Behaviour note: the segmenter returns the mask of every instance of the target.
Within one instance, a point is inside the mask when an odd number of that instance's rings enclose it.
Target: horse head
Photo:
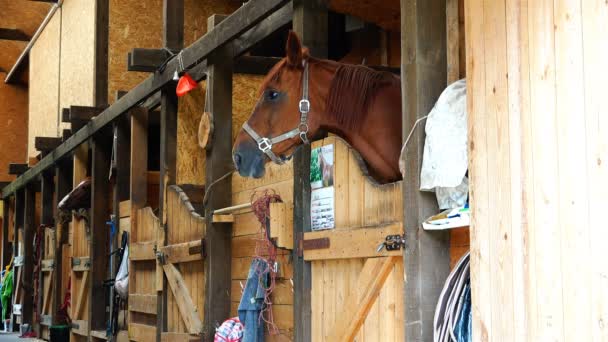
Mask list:
[[[385,72],[379,72],[363,66],[350,65],[310,57],[295,33],[290,32],[287,41],[285,58],[275,65],[265,78],[259,90],[259,98],[249,119],[245,122],[236,139],[233,148],[233,159],[235,167],[241,176],[259,178],[265,174],[265,163],[269,161],[281,164],[289,159],[299,145],[308,143],[326,131],[340,136],[360,152],[369,167],[370,174],[380,182],[392,181],[400,178],[398,160],[401,147],[401,104],[400,83],[398,77]]]
[[[290,32],[286,47],[287,56],[277,63],[265,78],[259,91],[260,96],[249,119],[238,134],[233,147],[233,160],[237,171],[243,176],[258,178],[264,175],[264,166],[267,161],[282,163],[295,149],[299,145],[316,135],[319,129],[318,113],[324,107],[324,103],[320,99],[319,93],[323,87],[319,87],[318,82],[322,75],[314,75],[315,83],[314,88],[311,83],[313,71],[307,65],[310,58],[307,49],[303,48],[296,33]],[[308,88],[307,103],[303,101],[303,86]],[[305,71],[308,75],[307,85],[302,84]],[[307,120],[302,120],[303,114]]]

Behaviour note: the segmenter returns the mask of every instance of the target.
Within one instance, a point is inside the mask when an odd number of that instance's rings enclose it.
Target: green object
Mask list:
[[[0,298],[2,303],[2,319],[7,319],[7,310],[12,296],[13,288],[13,270],[10,270],[5,276],[3,282],[2,290],[0,294]]]
[[[54,325],[50,327],[50,342],[69,342],[69,335],[70,327],[66,325]]]

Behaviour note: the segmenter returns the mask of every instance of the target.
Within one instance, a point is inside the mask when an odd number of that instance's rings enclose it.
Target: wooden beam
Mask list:
[[[109,4],[110,0],[96,0],[95,7],[95,79],[94,105],[98,107],[105,106],[109,103],[108,94],[108,64],[109,36]]]
[[[108,303],[107,289],[103,285],[104,281],[108,279],[109,253],[109,246],[110,236],[108,227],[106,223],[110,215],[110,185],[108,175],[112,151],[112,135],[109,128],[101,132],[93,138],[91,146],[92,152],[91,212],[90,222],[91,236],[89,243],[90,248],[91,272],[91,285],[89,291],[89,330],[102,330],[106,328],[106,307]]]
[[[170,263],[166,263],[163,267],[165,274],[173,294],[182,318],[185,324],[187,331],[191,334],[200,334],[203,330],[203,324],[199,317],[198,310],[193,301],[188,288],[185,284],[184,280],[180,273],[174,265]],[[211,333],[215,334],[215,330]]]
[[[8,174],[11,175],[20,175],[26,172],[29,168],[28,164],[14,163],[10,163],[8,169]]]
[[[167,187],[176,183],[177,161],[177,131],[178,103],[175,90],[176,82],[172,81],[161,89],[160,145],[159,215],[162,232],[158,232],[158,247],[164,246],[166,242],[166,219],[167,215],[166,200]],[[184,0],[163,0],[163,46],[170,50],[182,50],[183,46],[184,14]],[[157,326],[156,333],[157,341],[160,341],[162,332],[167,330],[167,299],[168,289],[167,279],[163,277],[163,284],[162,293],[158,293],[157,308]],[[186,49],[181,52],[186,53]],[[177,58],[173,59],[177,62]],[[157,272],[159,271],[157,264]]]
[[[157,71],[158,67],[165,62],[170,55],[167,50],[161,49],[135,48],[128,52],[127,61],[127,71],[149,72],[153,72]]]
[[[19,29],[5,28],[0,28],[0,40],[24,41],[29,41],[31,37]]]
[[[213,191],[209,194],[208,202],[204,204],[205,210],[206,228],[205,247],[207,254],[205,260],[206,290],[204,322],[205,330],[204,340],[213,340],[216,322],[221,322],[225,317],[229,317],[230,310],[231,256],[231,243],[232,225],[228,223],[219,223],[213,222],[213,213],[215,209],[227,207],[231,204],[231,176],[220,182],[215,184]],[[212,149],[206,151],[206,184],[214,183],[218,179],[233,170],[231,154],[232,146],[232,97],[233,57],[229,49],[223,49],[216,52],[209,62],[207,88],[214,127],[213,138],[214,144]],[[213,32],[224,18],[215,14],[208,19],[208,31]]]
[[[53,287],[51,309],[53,320],[53,324],[57,324],[61,323],[55,313],[59,308],[63,302],[63,289],[68,285],[63,283],[63,246],[68,242],[69,222],[60,223],[56,221],[55,235],[54,258],[55,271],[53,274]],[[55,169],[56,180],[55,185],[55,194],[56,202],[58,202],[70,192],[72,188],[73,162],[73,158],[65,158],[60,160]],[[58,212],[56,207],[54,207],[54,212],[58,217]]]
[[[71,128],[72,132],[78,131],[85,126],[94,118],[104,111],[109,106],[105,105],[97,107],[87,106],[70,106],[68,114],[69,118],[67,122],[71,123]],[[64,108],[62,112],[62,120],[66,113]]]
[[[63,129],[62,134],[61,140],[62,138],[62,143],[69,139],[70,138],[72,134],[72,130],[68,129]]]
[[[2,231],[2,235],[1,256],[0,263],[1,263],[0,267],[5,267],[9,263],[11,256],[11,251],[9,247],[9,229],[10,225],[9,223],[12,218],[10,216],[10,199],[3,199],[3,210]]]
[[[328,51],[328,34],[327,27],[328,23],[326,2],[322,0],[307,1],[303,0],[294,0],[293,5],[293,29],[299,36],[304,46],[308,47],[312,55],[321,58],[326,58]],[[311,191],[310,186],[310,156],[311,152],[310,145],[304,145],[295,153],[293,162],[294,174],[294,208],[293,212],[294,216],[293,222],[294,228],[294,246],[298,246],[298,238],[302,238],[304,233],[311,231],[310,212]],[[311,319],[311,280],[312,276],[310,262],[305,261],[303,257],[298,255],[296,248],[292,253],[294,269],[294,322],[299,322],[294,328],[294,341],[299,342],[311,341],[312,324]]]
[[[427,341],[433,339],[433,319],[436,303],[449,271],[449,234],[444,231],[424,231],[420,222],[438,211],[435,196],[431,193],[419,191],[420,174],[425,136],[424,129],[417,128],[412,135],[407,147],[405,164],[406,168],[403,183],[404,225],[407,241],[407,245],[403,255],[406,278],[404,299],[406,309],[404,327],[407,341]],[[416,120],[428,114],[446,85],[446,48],[445,44],[446,28],[446,0],[401,0],[401,51],[408,51],[401,55],[403,123],[403,140],[408,135]]]
[[[190,69],[192,77],[196,80],[202,79],[206,71],[206,61],[200,62],[205,59],[220,46],[226,46],[233,51],[235,55],[241,55],[265,37],[288,24],[291,20],[292,8],[288,0],[257,0],[249,2],[242,6],[229,17],[227,21],[213,31],[206,34],[186,49],[182,53],[185,68]],[[140,103],[144,102],[172,80],[173,72],[179,68],[177,60],[171,60],[163,73],[152,75],[135,87],[78,132],[73,132],[73,136],[61,145],[51,154],[42,159],[34,168],[20,177],[3,190],[2,194],[3,198],[11,195],[37,177],[40,172],[52,166],[58,159],[62,158],[86,141],[95,133],[126,112]],[[274,13],[276,9],[287,5]]]
[[[202,260],[203,255],[202,240],[195,240],[188,242],[164,246],[160,248],[165,256],[165,262],[172,263],[179,263]]]
[[[155,295],[133,294],[129,294],[129,301],[128,310],[134,312],[139,312],[154,315],[156,315],[157,300],[157,296]]]
[[[62,139],[57,137],[35,137],[35,148],[37,151],[46,152],[52,151],[60,145],[62,141]]]
[[[33,284],[34,262],[34,253],[33,246],[34,236],[37,230],[36,223],[36,193],[31,185],[25,188],[24,209],[24,221],[23,244],[22,244],[24,260],[22,279],[22,285],[26,295],[23,296],[22,307],[22,322],[32,324],[34,319],[33,314],[33,296],[31,294],[34,290]]]

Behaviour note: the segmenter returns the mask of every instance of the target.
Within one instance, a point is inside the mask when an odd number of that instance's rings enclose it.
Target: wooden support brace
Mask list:
[[[392,256],[381,258],[368,258],[358,278],[356,286],[352,287],[350,292],[345,299],[343,306],[338,312],[349,313],[349,319],[337,319],[329,337],[327,341],[339,341],[348,342],[353,341],[356,335],[380,293],[385,282],[393,269],[396,262],[401,256]]]
[[[85,106],[70,106],[69,111],[69,121],[72,125],[72,132],[75,132],[79,130],[95,117],[104,111],[108,106],[104,105],[104,106],[95,107]],[[62,111],[62,117],[64,114]]]
[[[0,28],[0,40],[24,41],[29,41],[31,37],[30,37],[25,33],[19,29],[7,28]]]
[[[20,175],[27,171],[29,168],[28,164],[14,163],[10,163],[8,169],[8,174],[11,175]]]
[[[163,267],[166,277],[178,306],[178,308],[183,319],[187,329],[190,334],[197,334],[202,333],[203,325],[198,315],[198,308],[196,308],[189,292],[188,287],[184,284],[184,280],[180,273],[174,265],[170,263],[166,263]]]
[[[160,247],[160,251],[164,254],[165,259],[164,261],[168,263],[179,263],[202,260],[204,251],[203,248],[202,240],[195,240],[189,242],[181,243]]]
[[[68,129],[63,129],[62,134],[62,138],[61,136],[62,142],[64,142],[71,137],[72,133],[72,130]]]

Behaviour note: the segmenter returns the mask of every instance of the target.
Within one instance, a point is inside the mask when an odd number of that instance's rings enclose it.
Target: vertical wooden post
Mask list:
[[[53,210],[54,205],[53,201],[54,183],[53,176],[54,178],[53,170],[52,170],[41,173],[41,210],[40,225],[53,225],[54,221]],[[36,306],[37,311],[41,316],[44,296],[44,279],[42,270],[38,269],[36,276],[38,277],[37,290],[38,296]],[[44,259],[45,251],[45,227],[42,231],[43,236],[41,241],[39,254],[41,260]],[[36,321],[35,329],[36,329],[37,336],[41,336],[41,326],[40,321]]]
[[[109,218],[110,192],[109,174],[112,149],[112,141],[111,128],[107,127],[93,137],[91,146],[92,152],[91,199],[90,224],[91,228],[90,249],[90,263],[91,261],[89,296],[89,335],[92,330],[106,330],[106,307],[108,303],[107,289],[103,284],[108,277],[109,253],[109,228],[106,223]]]
[[[22,324],[27,323],[31,325],[33,322],[33,291],[34,251],[33,244],[34,236],[36,231],[35,222],[36,202],[35,200],[36,192],[33,184],[28,184],[25,189],[24,200],[23,220],[24,225],[23,238],[23,250],[24,260],[22,276],[23,297],[22,308]]]
[[[328,53],[328,35],[327,31],[328,25],[327,9],[324,1],[318,0],[308,1],[298,0],[293,2],[294,11],[293,28],[300,38],[304,46],[309,48],[311,55],[320,58],[326,58]],[[310,154],[311,150],[309,145],[305,145],[295,153],[293,165],[294,173],[294,246],[298,246],[298,239],[303,237],[303,233],[311,230],[310,215]],[[310,262],[304,261],[303,257],[297,255],[297,247],[293,251],[294,273],[294,316],[295,342],[306,342],[311,341],[311,269]]]
[[[434,194],[419,192],[419,180],[425,136],[423,126],[416,128],[407,148],[406,169],[406,177],[403,182],[404,223],[407,239],[407,244],[404,254],[404,265],[406,278],[404,298],[405,302],[405,332],[407,341],[429,341],[433,339],[433,316],[438,297],[449,271],[449,235],[443,231],[429,232],[422,230],[421,221],[438,211]],[[446,84],[446,0],[401,0],[401,25],[402,55],[401,65],[402,79],[403,133],[404,139],[413,127],[415,121],[430,111]]]
[[[56,313],[63,301],[63,294],[67,285],[63,283],[63,271],[62,267],[63,255],[63,245],[68,242],[69,222],[60,222],[58,212],[56,205],[71,191],[73,181],[72,177],[73,173],[73,158],[66,158],[59,161],[55,168],[56,178],[55,189],[56,203],[54,209],[56,214],[55,243],[53,282],[52,298],[51,299],[52,320],[53,324],[57,324],[61,323],[58,319]]]
[[[10,208],[10,199],[3,199],[3,211],[2,234],[2,249],[1,262],[0,269],[4,269],[4,268],[10,261],[11,255],[11,251],[9,250],[8,231],[10,226],[9,224],[10,216],[9,218]]]
[[[205,248],[206,252],[205,265],[206,296],[205,300],[204,329],[203,340],[213,340],[216,324],[229,317],[230,309],[231,259],[231,237],[232,231],[230,223],[213,223],[213,210],[231,205],[231,177],[228,177],[212,186],[205,208],[206,227]],[[214,126],[212,149],[206,151],[206,178],[205,182],[208,190],[211,184],[233,169],[231,156],[232,142],[232,95],[233,57],[227,49],[220,49],[208,60],[209,64],[207,82],[208,100]],[[224,18],[214,15],[208,19],[208,30],[212,30]]]
[[[24,202],[25,192],[24,188],[16,191],[15,196],[15,206],[14,219],[15,223],[13,229],[14,227],[13,254],[16,258],[20,256],[23,257],[23,248],[21,248],[21,255],[20,252],[20,245],[23,245],[23,241],[20,240],[19,235],[19,230],[23,231],[24,223],[24,208],[25,200]],[[14,279],[14,284],[12,304],[16,303],[20,299],[15,296],[17,290],[17,286],[20,282],[18,278],[20,274],[17,269],[17,267],[22,268],[23,265],[19,266],[14,266],[14,271],[13,275]],[[11,321],[15,323],[17,317],[11,312],[14,312],[13,308],[9,315],[11,317]],[[16,324],[13,325],[13,329],[17,328]]]
[[[159,199],[159,210],[162,228],[166,230],[166,215],[165,198],[167,186],[175,184],[176,180],[177,117],[178,109],[178,103],[175,88],[176,84],[172,82],[161,90],[160,149],[160,176]],[[163,0],[163,17],[164,21],[163,30],[163,37],[164,47],[176,51],[183,49],[183,34],[184,0]],[[157,295],[157,341],[160,342],[162,332],[167,330],[167,310],[166,306],[167,282],[163,276],[163,291]],[[162,245],[167,241],[161,241]]]

